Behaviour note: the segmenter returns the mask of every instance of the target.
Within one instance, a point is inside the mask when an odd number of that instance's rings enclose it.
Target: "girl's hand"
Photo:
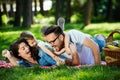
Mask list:
[[[9,51],[6,49],[2,51],[2,56],[7,57],[5,58],[10,58],[11,56],[10,51]]]

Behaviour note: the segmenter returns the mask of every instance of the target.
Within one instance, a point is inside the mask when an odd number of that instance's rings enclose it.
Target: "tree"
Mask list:
[[[15,14],[14,27],[19,26],[20,26],[21,22],[20,21],[22,13],[22,0],[16,0],[16,10]]]
[[[87,0],[85,11],[84,14],[85,12],[85,25],[87,25],[91,23],[91,17],[92,5],[92,0]]]
[[[66,14],[66,22],[69,23],[70,23],[71,11],[71,0],[67,0],[67,4],[66,7],[67,5]]]
[[[1,6],[0,9],[0,27],[2,24],[2,17]]]
[[[37,0],[34,0],[35,6],[34,5],[35,9],[34,14],[36,17],[37,13]]]
[[[6,3],[4,3],[2,4],[3,8],[3,13],[7,15],[7,12]]]
[[[43,0],[39,0],[40,6],[40,12],[43,16],[44,15],[44,11],[43,7],[44,5],[43,4]]]
[[[106,7],[107,7],[106,12],[106,16],[105,20],[107,21],[111,21],[112,16],[111,18],[112,10],[112,0],[108,0]]]
[[[13,17],[14,16],[13,7],[13,3],[10,3],[10,15],[8,16]]]
[[[32,0],[23,0],[23,20],[22,27],[31,27],[32,19]]]
[[[56,8],[55,17],[55,22],[57,25],[57,21],[59,17],[60,13],[60,3],[59,5],[60,1],[61,0],[56,0],[56,6],[55,4]]]

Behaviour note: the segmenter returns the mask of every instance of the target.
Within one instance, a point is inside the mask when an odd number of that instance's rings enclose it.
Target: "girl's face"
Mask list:
[[[30,39],[26,41],[29,43],[28,44],[32,47],[38,46],[37,45],[37,43],[35,39]]]
[[[18,45],[19,50],[18,48],[19,57],[20,56],[25,59],[29,58],[30,56],[31,58],[31,54],[30,49],[28,45],[25,43],[23,42]]]

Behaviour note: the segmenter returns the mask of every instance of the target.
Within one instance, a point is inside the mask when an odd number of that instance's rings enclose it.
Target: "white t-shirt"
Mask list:
[[[88,36],[85,34],[79,31],[75,30],[70,30],[68,33],[68,34],[70,38],[70,42],[75,43],[77,48],[78,55],[80,60],[80,63],[83,65],[90,64],[94,64],[94,57],[92,53],[92,50],[90,48],[83,45],[83,42],[86,37],[90,38],[90,36]]]

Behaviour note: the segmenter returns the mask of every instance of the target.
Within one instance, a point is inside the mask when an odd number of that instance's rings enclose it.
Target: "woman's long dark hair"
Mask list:
[[[38,60],[40,57],[38,55],[39,49],[36,47],[30,47],[28,43],[25,39],[21,38],[18,39],[10,45],[10,51],[12,51],[12,53],[15,57],[19,59],[24,59],[21,57],[17,55],[19,55],[18,51],[19,47],[19,44],[23,42],[29,46],[31,52],[31,56],[34,60]]]

